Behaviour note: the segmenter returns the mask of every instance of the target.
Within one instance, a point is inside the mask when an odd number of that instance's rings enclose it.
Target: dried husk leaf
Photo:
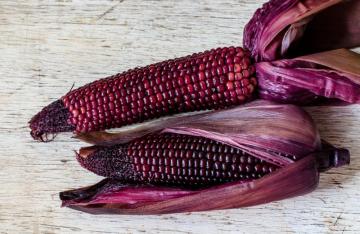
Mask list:
[[[360,45],[360,1],[354,0],[345,1],[339,0],[271,0],[255,12],[253,17],[244,29],[244,46],[250,50],[256,63],[256,74],[259,84],[259,94],[260,98],[286,103],[293,103],[303,105],[335,104],[337,99],[347,103],[360,103],[360,97],[360,55],[343,48],[353,48]]]
[[[293,59],[284,59],[271,62],[261,62],[256,64],[257,74],[259,85],[259,93],[261,98],[279,102],[296,103],[304,105],[307,104],[314,104],[317,100],[325,98],[337,99],[349,103],[360,103],[360,55],[354,52],[344,49],[336,50],[298,57]]]
[[[350,79],[354,82],[360,83],[359,79],[355,79],[360,77],[360,55],[350,50],[344,49],[336,49],[338,50],[333,50],[314,54],[297,57],[296,60],[306,61],[324,66],[336,71],[344,73],[350,75]]]

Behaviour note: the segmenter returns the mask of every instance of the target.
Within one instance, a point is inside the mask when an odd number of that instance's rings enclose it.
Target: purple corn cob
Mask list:
[[[38,140],[45,134],[67,131],[85,132],[102,130],[115,127],[119,127],[171,114],[208,109],[216,109],[243,103],[250,99],[257,84],[256,78],[254,77],[255,69],[250,60],[250,52],[239,47],[229,47],[216,49],[173,60],[169,60],[145,67],[135,69],[96,81],[70,92],[59,100],[46,107],[30,120],[31,135]]]
[[[199,137],[170,133],[163,133],[161,134],[152,134],[132,141],[126,144],[111,146],[96,146],[87,148],[78,154],[78,159],[82,166],[95,173],[102,176],[117,179],[125,183],[146,183],[166,185],[174,185],[194,188],[214,185],[233,181],[257,179],[278,169],[278,166],[272,164],[261,160],[239,149],[203,137]]]

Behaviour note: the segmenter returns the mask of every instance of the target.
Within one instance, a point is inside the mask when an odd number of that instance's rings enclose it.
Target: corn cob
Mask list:
[[[77,158],[81,165],[93,172],[107,178],[94,185],[67,191],[60,193],[63,206],[92,213],[153,214],[210,210],[252,206],[305,194],[315,189],[319,181],[319,173],[334,167],[338,167],[348,164],[350,160],[349,152],[345,149],[337,148],[321,139],[311,117],[300,108],[292,105],[281,105],[265,101],[255,101],[235,108],[188,116],[193,121],[187,122],[182,121],[174,126],[167,124],[165,129],[160,129],[153,125],[155,131],[144,131],[148,134],[140,136],[135,132],[136,138],[128,138],[129,132],[120,132],[116,134],[130,140],[105,146],[97,145],[80,149]],[[106,136],[98,138],[97,143],[107,142]]]
[[[279,168],[272,164],[263,161],[241,150],[203,137],[199,137],[170,133],[163,133],[161,134],[153,134],[134,140],[127,144],[104,147],[96,146],[85,157],[78,153],[78,159],[82,166],[95,173],[104,177],[115,178],[125,182],[148,183],[154,184],[175,185],[187,187],[209,186],[233,181],[257,179]]]
[[[257,83],[255,76],[255,67],[251,64],[249,51],[245,50],[240,47],[231,47],[227,48],[220,48],[177,59],[162,62],[142,68],[138,68],[103,79],[94,82],[72,91],[57,101],[46,107],[30,121],[31,135],[39,140],[45,134],[66,131],[86,132],[118,127],[171,114],[208,109],[216,109],[243,103],[251,97]]]

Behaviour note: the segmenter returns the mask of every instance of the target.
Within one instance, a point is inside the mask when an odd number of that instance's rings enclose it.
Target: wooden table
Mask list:
[[[291,233],[295,232],[314,233],[360,233],[360,106],[308,108],[318,124],[323,138],[335,144],[348,147],[353,155],[351,165],[322,174],[319,187],[315,192],[301,197],[250,208],[198,213],[155,216],[117,216],[103,215],[95,216],[61,207],[57,192],[97,182],[100,178],[83,170],[75,160],[73,151],[85,144],[71,138],[71,134],[60,134],[53,143],[46,144],[33,141],[29,135],[28,120],[41,108],[67,92],[74,83],[76,88],[93,80],[131,68],[220,46],[241,45],[243,28],[255,10],[265,1],[239,0],[214,1],[210,0],[153,1],[129,0],[114,1],[106,0],[35,0],[21,1],[1,0],[0,5],[0,158],[0,233],[176,233],[220,233],[224,232],[241,233],[250,232]]]

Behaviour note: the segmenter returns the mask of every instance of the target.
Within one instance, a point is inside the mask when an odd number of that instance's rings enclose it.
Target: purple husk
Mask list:
[[[333,50],[341,48],[353,48],[360,45],[360,29],[356,23],[360,21],[360,1],[354,0],[347,1],[335,0],[272,0],[256,11],[253,17],[246,26],[244,32],[244,46],[251,51],[253,59],[257,62],[256,67],[256,73],[259,84],[258,90],[260,98],[285,103],[293,103],[303,105],[316,105],[326,103],[330,99],[335,99],[350,103],[360,103],[360,66],[360,55],[344,49],[340,50]],[[331,61],[329,67],[320,63],[316,60],[325,60]],[[341,61],[346,58],[347,64]],[[328,52],[318,53],[324,51]]]

